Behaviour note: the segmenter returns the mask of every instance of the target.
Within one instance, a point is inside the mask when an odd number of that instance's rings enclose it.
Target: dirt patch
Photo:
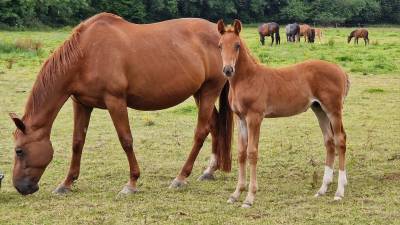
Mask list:
[[[400,180],[400,172],[396,173],[389,173],[384,175],[383,178],[383,179],[388,180]]]

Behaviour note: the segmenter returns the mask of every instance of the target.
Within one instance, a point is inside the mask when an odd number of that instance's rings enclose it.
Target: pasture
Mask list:
[[[216,181],[203,182],[196,180],[208,163],[211,146],[208,138],[195,164],[188,186],[180,190],[171,190],[167,187],[180,170],[190,150],[196,121],[196,108],[192,98],[171,109],[152,112],[129,110],[129,114],[136,153],[141,171],[138,194],[123,198],[116,197],[128,178],[128,164],[107,111],[95,109],[92,115],[83,155],[80,178],[74,185],[72,193],[65,196],[57,196],[51,193],[64,178],[68,169],[71,155],[72,125],[72,105],[70,100],[64,105],[53,126],[52,141],[55,151],[54,158],[41,180],[39,193],[24,197],[18,194],[11,183],[14,146],[11,133],[16,129],[8,116],[8,111],[22,115],[26,99],[42,63],[52,51],[68,37],[69,29],[48,31],[18,32],[0,31],[0,169],[6,173],[0,193],[0,224],[230,224],[400,224],[400,43],[400,28],[370,28],[370,45],[366,47],[361,42],[358,46],[345,42],[352,28],[335,28],[323,29],[323,44],[288,43],[281,27],[281,45],[269,47],[270,38],[266,37],[266,45],[261,47],[256,26],[246,26],[242,35],[253,53],[264,64],[271,66],[283,66],[309,59],[322,59],[340,64],[350,74],[351,88],[345,103],[344,122],[348,138],[347,164],[348,181],[344,201],[334,202],[333,198],[337,182],[337,175],[326,196],[314,198],[322,180],[325,155],[322,136],[317,120],[311,110],[296,117],[263,120],[259,150],[258,178],[259,188],[255,204],[251,209],[240,209],[241,201],[229,206],[226,201],[235,188],[237,176],[236,155],[236,140],[233,148],[234,163],[230,174],[218,172]],[[36,41],[38,50],[14,47],[13,43],[19,40],[23,42]]]

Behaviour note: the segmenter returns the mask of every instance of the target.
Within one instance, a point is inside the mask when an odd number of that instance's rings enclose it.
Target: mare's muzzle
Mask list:
[[[229,77],[233,76],[234,72],[235,72],[233,67],[229,65],[227,65],[223,67],[223,72],[225,75],[225,76]]]
[[[1,187],[2,180],[4,177],[4,175],[1,171],[0,174],[0,189]]]
[[[25,195],[33,194],[34,193],[39,190],[39,187],[37,183],[30,181],[26,179],[22,179],[24,180],[14,181],[14,186],[20,194]]]

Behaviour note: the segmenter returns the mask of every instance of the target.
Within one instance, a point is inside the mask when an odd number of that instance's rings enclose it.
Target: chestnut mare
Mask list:
[[[354,44],[358,44],[358,40],[359,38],[363,38],[365,43],[365,45],[369,44],[368,31],[367,29],[361,28],[359,29],[355,29],[357,30],[352,31],[348,37],[348,42],[349,44],[351,40],[354,36]]]
[[[230,151],[232,115],[228,103],[228,83],[222,72],[222,63],[218,47],[219,35],[215,24],[202,19],[180,19],[145,25],[132,24],[113,14],[102,13],[88,19],[77,26],[71,36],[44,64],[33,87],[25,108],[25,114],[21,119],[14,114],[10,114],[17,128],[14,134],[15,142],[15,158],[13,174],[13,184],[21,194],[30,194],[39,190],[38,182],[53,156],[53,149],[50,139],[51,127],[59,111],[69,97],[73,98],[74,120],[74,127],[72,151],[72,158],[69,171],[65,179],[54,192],[59,193],[70,192],[73,181],[79,177],[81,156],[90,117],[93,108],[107,109],[115,126],[121,145],[127,156],[130,172],[130,180],[120,193],[127,194],[136,192],[137,183],[140,173],[133,149],[133,142],[129,123],[127,107],[142,110],[157,110],[175,106],[193,95],[199,109],[193,147],[189,156],[180,173],[172,183],[171,187],[182,186],[192,170],[194,162],[207,135],[211,132],[213,156],[210,161],[210,165],[201,178],[211,178],[214,171],[219,168],[225,171],[230,171]],[[220,95],[220,109],[218,113],[214,105]]]
[[[311,27],[310,26],[306,24],[302,24],[301,26],[300,24],[300,31],[299,36],[301,36],[299,37],[304,36],[304,41],[307,42],[307,40],[309,33],[311,29]]]
[[[250,172],[250,180],[248,194],[242,206],[249,207],[253,204],[257,190],[256,167],[258,156],[258,147],[262,118],[287,117],[302,113],[311,107],[317,117],[322,131],[327,152],[325,171],[322,185],[316,196],[325,194],[329,185],[332,181],[335,150],[339,153],[339,171],[338,188],[334,199],[339,200],[344,197],[344,187],[347,183],[345,167],[346,136],[342,122],[342,115],[343,103],[349,89],[349,82],[347,74],[338,66],[328,62],[317,60],[312,60],[279,69],[270,68],[257,63],[250,53],[244,42],[239,35],[242,28],[240,21],[235,20],[233,27],[226,28],[221,19],[218,23],[218,29],[222,36],[219,43],[221,51],[224,70],[230,84],[229,100],[231,108],[239,118],[238,145],[239,151],[238,155],[239,171],[238,182],[235,192],[229,197],[228,204],[237,201],[241,193],[245,190],[246,176],[246,160],[249,160]]]

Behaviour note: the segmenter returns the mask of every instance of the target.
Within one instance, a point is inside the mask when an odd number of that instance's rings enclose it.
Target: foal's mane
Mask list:
[[[79,40],[80,34],[84,26],[84,22],[75,28],[70,37],[45,61],[41,69],[33,86],[26,108],[25,112],[30,115],[37,111],[50,95],[56,90],[56,86],[59,78],[66,74],[70,67],[76,63],[83,55],[82,51],[79,47]]]

